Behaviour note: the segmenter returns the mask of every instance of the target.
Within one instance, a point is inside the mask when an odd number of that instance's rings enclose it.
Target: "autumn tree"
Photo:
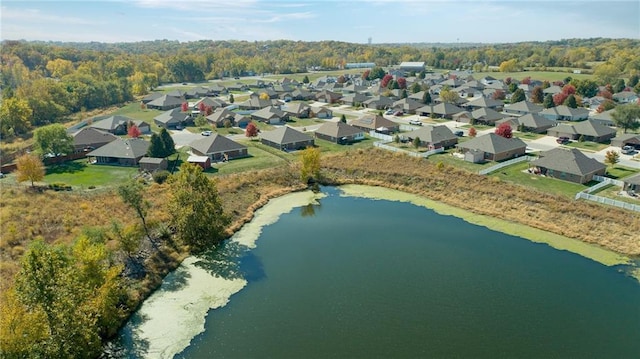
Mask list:
[[[446,87],[440,91],[440,95],[439,96],[441,101],[447,103],[456,103],[460,98],[457,92],[454,91],[447,87]]]
[[[181,105],[181,111],[183,112],[187,112],[189,111],[189,107],[187,102],[183,102]]]
[[[400,89],[406,89],[407,87],[407,83],[406,78],[402,77],[400,77],[397,79],[397,83]]]
[[[171,222],[176,231],[178,237],[182,242],[190,247],[193,252],[200,252],[216,247],[225,237],[225,228],[229,223],[229,219],[224,213],[222,203],[219,197],[216,181],[205,175],[201,167],[190,163],[183,163],[178,172],[170,177],[169,181],[172,187],[169,209],[173,216]]]
[[[302,183],[309,183],[316,180],[320,179],[320,170],[321,166],[320,155],[320,150],[315,147],[308,147],[301,152],[301,170],[300,174]]]
[[[150,238],[149,231],[146,220],[147,213],[151,206],[150,202],[144,198],[145,194],[143,185],[138,181],[132,179],[117,187],[117,190],[119,195],[123,202],[134,210],[139,218],[145,232],[146,236]]]
[[[472,138],[475,138],[477,136],[477,132],[475,128],[476,127],[470,127],[468,131],[468,136]]]
[[[259,99],[264,100],[269,100],[270,98],[268,93],[264,92],[262,92],[261,94],[260,92]]]
[[[509,59],[511,60],[504,61],[500,63],[499,68],[500,72],[513,72],[518,71],[518,64],[517,59]]]
[[[627,130],[635,130],[640,128],[640,104],[622,104],[617,106],[611,115],[611,116],[614,121],[616,126],[623,129],[624,133],[627,133]]]
[[[390,85],[388,84],[393,80],[393,76],[389,74],[385,74],[382,79],[380,83],[380,86],[384,88],[386,88]]]
[[[511,126],[508,123],[504,122],[506,123],[502,123],[496,128],[495,133],[500,136],[506,138],[512,138],[513,135]]]
[[[31,154],[26,154],[19,157],[16,161],[17,172],[16,173],[16,180],[20,183],[26,181],[30,181],[33,188],[35,186],[35,182],[39,181],[43,179],[45,174],[45,169],[43,164],[39,157],[35,155]]]
[[[531,96],[531,102],[538,104],[541,104],[544,100],[544,95],[543,90],[541,86],[535,86],[532,91]]]
[[[597,95],[598,91],[598,86],[596,82],[590,79],[578,80],[575,79],[571,81],[574,85],[577,93],[584,97],[593,97]]]
[[[141,136],[141,132],[139,128],[135,124],[131,124],[128,126],[127,133],[130,138],[138,138]]]
[[[3,100],[0,109],[0,135],[2,138],[6,138],[27,133],[31,127],[30,119],[32,114],[32,110],[27,101],[14,97]]]
[[[608,63],[604,63],[596,67],[594,71],[594,75],[601,85],[612,84],[618,79],[620,72],[614,65]]]
[[[364,71],[361,76],[362,80],[369,80],[370,74],[370,70],[368,69]]]
[[[36,150],[42,155],[51,154],[55,156],[72,153],[74,149],[73,144],[73,138],[67,132],[66,128],[60,124],[53,124],[37,128],[34,132],[34,141]]]
[[[528,76],[526,77],[521,80],[521,84],[525,84],[527,85],[531,84],[532,79],[530,78],[532,77]]]
[[[563,92],[560,92],[553,95],[553,102],[555,106],[562,105],[569,95],[567,93]]]
[[[496,90],[495,90],[492,96],[492,99],[497,100],[505,100],[506,96],[505,92],[502,90],[498,90],[500,89]]]
[[[612,167],[616,165],[615,164],[619,162],[620,158],[619,152],[614,150],[610,150],[605,153],[605,158],[604,163]]]
[[[254,138],[256,137],[258,133],[258,129],[256,125],[252,122],[249,122],[246,127],[245,132],[245,136],[249,138]]]
[[[521,102],[522,101],[526,100],[526,96],[523,89],[517,89],[512,95],[510,102],[513,103]]]

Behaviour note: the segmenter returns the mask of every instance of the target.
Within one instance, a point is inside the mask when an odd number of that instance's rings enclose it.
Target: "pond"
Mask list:
[[[185,344],[171,347],[170,342],[183,334],[179,323],[185,316],[171,317],[170,310],[157,309],[137,318],[124,332],[125,344],[131,351],[130,356],[178,358],[308,358],[347,357],[351,358],[464,357],[482,358],[565,357],[635,357],[640,350],[640,283],[626,273],[627,266],[606,266],[576,254],[492,230],[409,203],[342,196],[338,188],[322,188],[324,197],[309,205],[296,204],[282,214],[263,221],[256,245],[231,245],[198,261],[197,268],[207,275],[216,272],[231,285],[227,297],[210,307],[217,307],[198,323]],[[168,332],[136,336],[136,325],[156,316],[171,327]],[[186,311],[197,305],[189,286],[185,285],[190,300]],[[159,292],[180,293],[184,289],[167,286]],[[213,297],[220,293],[213,286],[202,292]],[[174,301],[165,295],[150,301],[158,303]],[[192,280],[201,274],[191,271],[184,281]],[[159,339],[170,350],[156,344]]]

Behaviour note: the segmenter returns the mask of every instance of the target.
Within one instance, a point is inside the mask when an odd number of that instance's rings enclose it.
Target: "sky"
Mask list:
[[[200,40],[244,40],[248,41],[281,40],[319,41],[330,40],[358,43],[392,43],[502,43],[600,37],[640,39],[640,0],[605,1],[591,0],[572,1],[476,0],[312,0],[97,0],[41,1],[23,0],[1,0],[0,5],[0,39],[84,42],[129,42],[166,39],[184,42]]]

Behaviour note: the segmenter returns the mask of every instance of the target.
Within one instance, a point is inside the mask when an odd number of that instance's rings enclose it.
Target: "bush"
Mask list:
[[[156,183],[161,184],[165,182],[169,176],[170,174],[170,172],[166,170],[160,170],[162,171],[158,171],[153,174],[153,179]]]
[[[49,189],[51,189],[55,191],[71,191],[72,189],[72,187],[62,182],[54,182],[56,183],[49,184]]]

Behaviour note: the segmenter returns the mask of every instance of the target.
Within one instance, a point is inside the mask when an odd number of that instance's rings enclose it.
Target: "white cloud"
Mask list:
[[[26,22],[40,23],[44,22],[49,23],[65,24],[88,25],[105,24],[105,21],[98,21],[94,19],[85,19],[77,17],[67,16],[63,16],[52,14],[47,14],[42,12],[38,9],[32,9],[28,8],[24,9],[11,8],[4,6],[1,7],[2,20],[3,24],[7,21]]]

